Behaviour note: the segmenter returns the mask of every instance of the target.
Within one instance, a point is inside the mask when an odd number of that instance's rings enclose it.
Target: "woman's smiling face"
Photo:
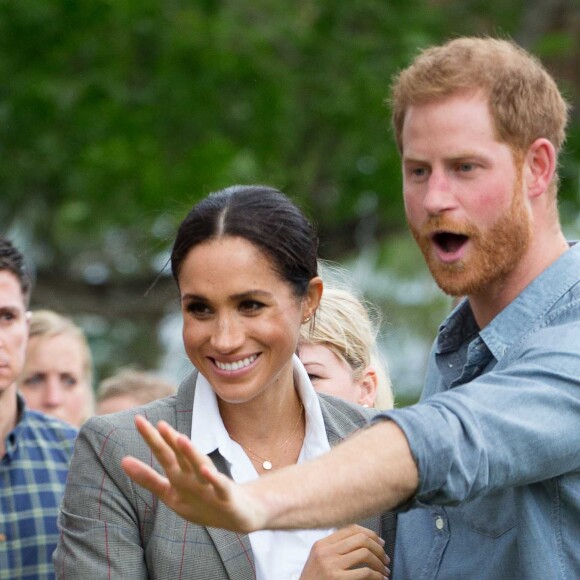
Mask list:
[[[313,299],[317,303],[318,293],[311,287],[304,299],[296,297],[291,286],[274,270],[271,260],[254,244],[241,237],[225,236],[202,243],[192,248],[184,259],[179,276],[183,322],[183,337],[185,349],[194,366],[204,375],[222,402],[243,403],[262,396],[273,396],[280,388],[293,388],[292,356],[297,347],[300,326],[305,316],[311,314]]]

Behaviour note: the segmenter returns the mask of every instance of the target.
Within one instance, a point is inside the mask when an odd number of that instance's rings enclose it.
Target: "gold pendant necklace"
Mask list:
[[[250,455],[254,458],[262,462],[262,466],[264,470],[269,471],[273,469],[273,463],[269,458],[263,457],[258,454],[248,446],[245,445],[236,439],[230,436],[230,438],[239,444]],[[298,418],[296,423],[291,433],[288,438],[274,448],[274,451],[281,447],[285,446],[295,434],[299,426],[302,415],[304,408],[300,401],[300,409]]]

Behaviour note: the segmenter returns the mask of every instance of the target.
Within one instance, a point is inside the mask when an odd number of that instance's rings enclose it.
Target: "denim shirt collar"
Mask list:
[[[451,313],[440,327],[437,343],[437,353],[441,354],[455,350],[478,334],[484,342],[496,360],[500,359],[509,347],[520,340],[524,335],[531,331],[534,325],[545,316],[561,297],[577,283],[580,266],[580,244],[572,241],[568,250],[538,276],[505,308],[487,325],[480,332],[467,299],[463,300]]]
[[[580,268],[580,244],[575,244],[539,275],[503,310],[482,330],[480,334],[495,358],[499,360],[510,346],[520,341],[523,336],[530,332],[539,320],[543,321],[546,315],[558,301],[578,280],[578,272]]]

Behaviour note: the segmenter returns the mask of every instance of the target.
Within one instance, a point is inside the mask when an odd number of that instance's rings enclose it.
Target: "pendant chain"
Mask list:
[[[258,454],[248,446],[244,444],[230,436],[230,438],[236,442],[245,450],[256,459],[260,460],[264,469],[268,471],[272,469],[273,465],[271,460]],[[274,451],[284,446],[292,439],[296,432],[300,423],[304,409],[302,402],[300,402],[300,410],[298,418],[296,423],[290,435],[283,442],[279,444],[274,447]]]

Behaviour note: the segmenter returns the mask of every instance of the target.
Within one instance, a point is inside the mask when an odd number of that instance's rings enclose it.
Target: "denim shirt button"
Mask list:
[[[442,517],[437,517],[435,521],[435,527],[438,529],[436,530],[441,530],[445,527],[445,523]]]

